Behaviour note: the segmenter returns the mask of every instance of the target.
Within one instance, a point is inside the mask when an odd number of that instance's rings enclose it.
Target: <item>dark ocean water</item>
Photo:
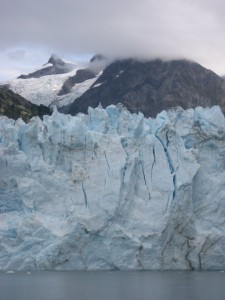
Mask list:
[[[128,272],[118,271],[113,272],[103,271],[97,272],[32,272],[30,275],[25,272],[19,272],[12,274],[0,273],[0,299],[3,300],[208,300],[225,300],[225,273],[217,272],[145,272],[133,271]]]

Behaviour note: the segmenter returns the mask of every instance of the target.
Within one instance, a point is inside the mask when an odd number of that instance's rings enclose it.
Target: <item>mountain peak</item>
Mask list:
[[[105,60],[107,58],[103,55],[101,54],[97,54],[95,55],[91,58],[90,63],[94,63],[93,62]]]
[[[75,66],[71,63],[64,62],[64,61],[55,54],[52,54],[47,63],[44,64],[42,68],[35,71],[27,75],[22,75],[17,78],[21,79],[38,78],[44,76],[51,75],[64,74],[69,72],[73,70]],[[51,64],[51,66],[47,65],[50,64]]]
[[[66,63],[57,55],[53,53],[49,59],[48,62],[49,63],[50,63],[54,65],[59,64],[61,65]]]

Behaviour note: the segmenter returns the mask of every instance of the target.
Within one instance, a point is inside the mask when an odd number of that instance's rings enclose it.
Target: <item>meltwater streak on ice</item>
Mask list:
[[[13,274],[0,273],[0,298],[6,300],[101,300],[213,300],[224,300],[225,291],[225,287],[224,283],[225,277],[224,273],[214,272],[140,272],[133,271],[131,272],[108,272],[104,271],[100,272],[83,272],[35,272],[29,275],[21,272]]]
[[[60,114],[55,110],[52,116],[45,116],[43,121],[34,117],[27,125],[20,120],[14,121],[0,116],[0,238],[1,242],[0,265],[1,270],[106,270],[110,269],[137,270],[225,270],[225,183],[225,119],[218,106],[208,109],[199,108],[186,110],[179,108],[160,113],[156,119],[145,119],[142,114],[131,114],[119,105],[103,108],[89,109],[89,115],[80,114],[75,117]]]

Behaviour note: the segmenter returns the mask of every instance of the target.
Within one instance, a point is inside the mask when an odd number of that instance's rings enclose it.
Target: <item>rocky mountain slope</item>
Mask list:
[[[19,79],[12,80],[7,83],[14,92],[19,94],[26,99],[37,105],[42,104],[52,107],[56,105],[61,112],[75,115],[80,112],[87,113],[88,107],[97,107],[100,102],[103,108],[111,104],[122,103],[131,112],[137,112],[141,111],[145,116],[156,116],[161,110],[173,107],[180,106],[184,108],[193,108],[199,106],[206,107],[210,107],[214,105],[220,105],[224,114],[225,112],[225,81],[218,75],[196,63],[184,60],[164,61],[159,60],[143,61],[131,59],[117,60],[113,62],[101,55],[97,55],[92,58],[89,64],[83,66],[68,64],[53,54],[49,60],[47,65],[38,70]]]
[[[38,116],[41,117],[44,115],[50,114],[50,109],[47,107],[43,105],[38,106],[28,101],[19,95],[14,93],[6,86],[0,86],[0,115],[4,115],[8,117],[13,119],[17,119],[21,117],[24,121],[27,121],[34,116]]]
[[[86,113],[89,106],[96,107],[101,103],[102,107],[106,107],[111,104],[123,103],[130,112],[137,112],[141,111],[146,116],[154,116],[161,111],[173,107],[180,106],[184,108],[193,108],[198,106],[209,107],[216,105],[220,105],[224,114],[225,112],[225,82],[221,77],[209,70],[196,63],[184,60],[168,61],[155,60],[153,61],[140,61],[130,59],[126,60],[118,60],[108,66],[88,90],[71,104],[61,110],[62,112],[66,112],[74,115],[80,112]]]
[[[70,93],[74,87],[74,86],[84,82],[90,79],[96,79],[93,81],[97,80],[96,76],[104,69],[107,63],[107,59],[104,56],[100,55],[96,55],[94,56],[93,56],[88,67],[83,69],[77,70],[76,74],[68,78],[64,83],[58,94],[60,97],[60,95],[64,95]]]
[[[34,117],[29,124],[0,117],[0,248],[0,270],[89,270],[98,269],[167,270],[225,270],[225,184],[225,119],[218,106],[208,109],[200,108],[185,110],[181,108],[161,112],[156,119],[145,119],[142,114],[131,114],[121,106],[109,106],[105,110],[101,108],[89,109],[88,115],[81,114],[75,117],[54,112],[52,116],[44,116],[43,121]]]

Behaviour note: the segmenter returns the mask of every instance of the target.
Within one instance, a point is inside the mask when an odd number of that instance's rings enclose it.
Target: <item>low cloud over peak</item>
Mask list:
[[[117,0],[85,0],[81,1],[75,0],[42,0],[38,1],[33,0],[2,1],[0,5],[1,51],[8,51],[7,49],[23,44],[24,45],[49,48],[58,53],[103,53],[108,56],[125,57],[130,56],[148,58],[185,58],[195,60],[218,73],[225,73],[225,42],[224,38],[225,24],[224,14],[225,4],[224,0],[173,0],[169,1],[163,0],[141,0],[137,2],[125,0],[121,1]]]

